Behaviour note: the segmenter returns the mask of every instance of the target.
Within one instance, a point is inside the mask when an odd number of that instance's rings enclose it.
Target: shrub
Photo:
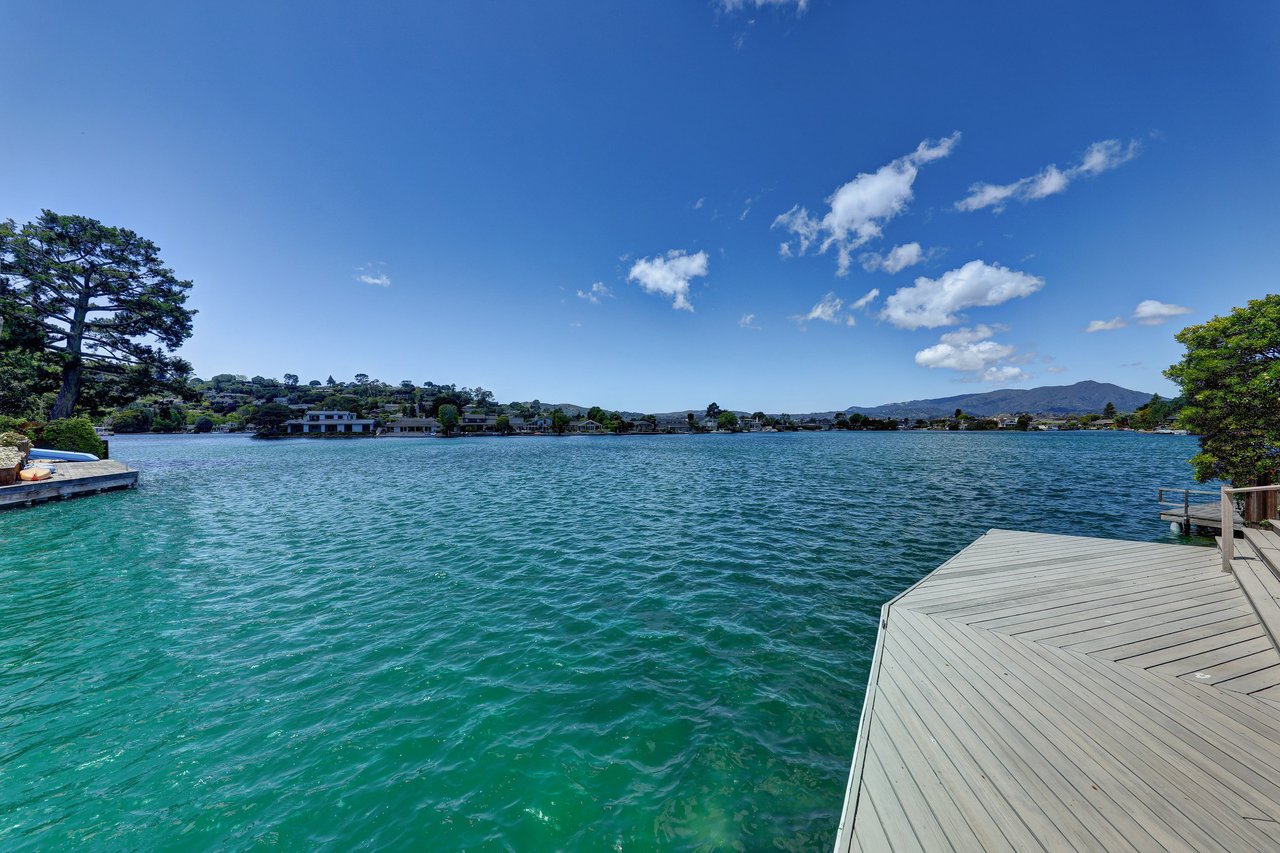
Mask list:
[[[80,417],[52,421],[45,426],[40,444],[44,447],[59,450],[86,453],[102,456],[105,452],[105,446],[95,432],[92,424],[88,418]]]
[[[194,431],[197,433],[208,433],[212,431],[214,424],[213,420],[207,416],[201,416],[194,422]]]
[[[19,433],[24,435],[28,435],[29,429],[27,422],[20,418],[4,415],[0,415],[0,433]]]

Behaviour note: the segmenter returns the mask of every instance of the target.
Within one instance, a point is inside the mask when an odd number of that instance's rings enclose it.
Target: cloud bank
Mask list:
[[[1126,146],[1114,138],[1093,143],[1076,165],[1061,171],[1054,163],[1034,175],[1006,184],[976,183],[970,187],[970,194],[955,204],[956,208],[963,211],[975,211],[989,207],[998,212],[1003,210],[1008,201],[1016,199],[1023,203],[1063,192],[1077,178],[1094,176],[1118,167],[1137,156],[1141,146],[1137,140],[1131,140]]]
[[[835,190],[826,200],[829,208],[820,220],[799,204],[775,218],[771,228],[784,230],[792,236],[778,249],[784,257],[804,254],[816,245],[818,253],[825,253],[833,247],[837,250],[837,274],[846,275],[851,264],[853,250],[880,236],[884,224],[901,213],[913,196],[913,185],[921,165],[948,156],[960,139],[959,131],[936,142],[922,141],[912,153],[896,159],[872,173],[861,173]]]
[[[1044,287],[1044,279],[979,260],[974,260],[957,269],[950,270],[937,279],[918,277],[912,286],[900,288],[887,298],[880,317],[897,327],[907,329],[930,328],[958,324],[962,318],[961,311],[967,308],[995,306],[1016,298],[1024,298]]]
[[[629,272],[628,281],[636,281],[645,292],[673,298],[672,308],[692,311],[693,307],[688,298],[692,279],[706,276],[708,272],[708,255],[704,250],[690,256],[683,250],[670,250],[666,255],[636,260]]]

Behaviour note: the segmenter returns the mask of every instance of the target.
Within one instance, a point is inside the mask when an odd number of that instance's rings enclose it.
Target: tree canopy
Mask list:
[[[12,220],[0,224],[0,268],[5,314],[19,326],[28,328],[37,337],[31,350],[50,358],[60,374],[59,389],[50,413],[53,420],[72,416],[86,381],[104,378],[120,380],[132,390],[185,384],[191,366],[169,354],[191,335],[194,311],[185,305],[192,282],[181,280],[162,262],[157,245],[129,230],[107,226],[89,217],[61,215],[45,210],[37,220],[18,228]]]
[[[1224,479],[1236,486],[1264,485],[1274,482],[1280,465],[1280,295],[1272,294],[1233,310],[1231,314],[1183,329],[1175,338],[1187,348],[1181,360],[1166,370],[1165,375],[1181,386],[1186,405],[1181,414],[1183,424],[1200,435],[1201,452],[1191,459],[1197,480]]]

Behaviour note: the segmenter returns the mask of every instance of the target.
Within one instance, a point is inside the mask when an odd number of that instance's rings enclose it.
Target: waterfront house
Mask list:
[[[636,433],[651,433],[655,432],[655,426],[648,421],[644,420],[635,421],[632,431]]]
[[[382,435],[397,436],[419,436],[434,435],[438,433],[440,426],[439,422],[436,418],[408,417],[401,417],[389,423]]]
[[[354,412],[333,410],[309,410],[300,418],[288,420],[284,424],[288,435],[350,435],[361,434],[372,435],[375,421],[371,419],[357,418]]]
[[[465,433],[490,433],[496,431],[496,415],[488,414],[482,410],[472,409],[463,413],[460,418],[460,430]]]
[[[603,426],[594,420],[588,419],[575,421],[570,424],[570,431],[583,434],[595,434],[604,431]]]

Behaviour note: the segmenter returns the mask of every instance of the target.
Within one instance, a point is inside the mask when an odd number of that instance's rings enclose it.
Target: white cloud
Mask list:
[[[1018,382],[1027,380],[1032,377],[1024,371],[1017,367],[1007,365],[1003,366],[988,368],[981,372],[977,377],[979,381],[992,383],[999,382]]]
[[[390,277],[381,268],[385,265],[379,262],[377,263],[369,263],[356,268],[357,274],[354,279],[365,284],[377,286],[385,288],[390,286],[392,282]]]
[[[1190,313],[1191,309],[1186,307],[1162,302],[1148,298],[1139,303],[1132,317],[1141,325],[1158,325],[1166,322],[1176,316]]]
[[[704,206],[705,202],[705,197],[700,197],[693,206],[694,210],[700,209]]]
[[[720,8],[727,13],[735,13],[747,8],[780,7],[794,7],[797,15],[803,15],[807,9],[809,0],[720,0]]]
[[[1093,333],[1124,328],[1127,324],[1118,316],[1108,320],[1092,320],[1084,330],[1087,333]]]
[[[859,310],[867,308],[880,294],[879,288],[874,288],[863,296],[849,305],[850,310]]]
[[[995,306],[1015,298],[1027,297],[1044,286],[1044,279],[979,260],[974,260],[957,269],[950,270],[937,279],[918,277],[912,286],[900,288],[888,297],[880,316],[894,325],[904,329],[931,328],[959,323],[961,319],[960,311],[966,308]]]
[[[895,246],[884,256],[877,253],[866,253],[859,259],[865,271],[871,272],[882,270],[891,274],[896,273],[908,267],[920,263],[925,260],[925,254],[921,246],[917,241]]]
[[[816,304],[804,318],[806,320],[820,320],[826,322],[838,322],[843,302],[834,292],[829,292]]]
[[[939,343],[918,352],[915,357],[916,364],[930,369],[945,368],[968,374],[971,381],[1000,382],[1020,381],[1031,377],[1013,364],[1002,364],[1015,356],[1016,350],[1014,346],[990,340],[998,332],[1008,330],[1003,326],[978,325],[972,328],[962,328],[942,335]]]
[[[691,279],[708,275],[708,255],[704,250],[690,256],[683,250],[670,250],[666,255],[652,258],[641,258],[634,263],[628,274],[628,281],[636,281],[646,292],[673,297],[673,308],[694,311],[688,298]]]
[[[1075,166],[1062,170],[1052,163],[1035,175],[1023,178],[1008,184],[975,183],[971,186],[969,195],[954,205],[962,211],[973,211],[989,207],[999,213],[1011,198],[1025,202],[1042,198],[1065,191],[1072,181],[1079,177],[1091,177],[1118,167],[1138,155],[1141,145],[1136,139],[1124,146],[1119,140],[1111,139],[1093,143]]]
[[[817,243],[819,254],[837,248],[837,274],[846,275],[850,266],[852,251],[881,235],[883,225],[903,211],[913,196],[913,186],[920,165],[949,155],[961,137],[958,131],[936,142],[922,141],[912,153],[896,159],[872,173],[860,173],[839,188],[826,199],[830,209],[820,220],[799,204],[775,218],[772,227],[787,230],[792,236],[780,249],[781,255],[804,254]]]
[[[742,315],[739,322],[739,326],[742,328],[754,330],[760,330],[761,326],[755,325],[755,319],[756,315],[753,313],[747,313]]]
[[[1065,372],[1068,368],[1061,366],[1051,366],[1046,368],[1046,372],[1053,374],[1059,374]]]
[[[611,290],[601,282],[596,282],[592,284],[590,289],[586,291],[580,289],[575,292],[578,298],[587,300],[590,304],[598,304],[604,298],[613,296]]]

